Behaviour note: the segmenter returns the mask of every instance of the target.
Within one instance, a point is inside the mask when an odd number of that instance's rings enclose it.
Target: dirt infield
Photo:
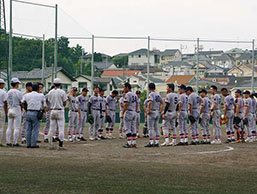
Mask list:
[[[83,142],[73,143],[65,142],[66,151],[48,150],[48,144],[44,143],[40,144],[41,148],[36,150],[23,148],[5,148],[0,147],[0,193],[106,193],[110,194],[115,193],[257,193],[257,143],[253,143],[212,145],[203,145],[180,147],[150,148],[143,148],[148,139],[138,139],[138,149],[125,149],[121,146],[127,140],[115,139],[81,143]]]

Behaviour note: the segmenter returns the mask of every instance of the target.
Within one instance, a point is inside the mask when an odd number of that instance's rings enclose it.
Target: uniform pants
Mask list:
[[[125,129],[127,136],[129,133],[132,137],[134,135],[135,137],[136,133],[136,114],[138,114],[134,111],[126,111],[124,117],[124,121]]]
[[[210,118],[210,114],[208,113],[202,113],[202,115],[200,125],[202,130],[203,136],[210,136],[210,130],[209,126]]]
[[[99,129],[98,129],[99,133],[102,133],[104,129],[104,123],[105,123],[105,112],[102,112],[102,118],[100,118]],[[100,113],[101,114],[101,113]],[[100,116],[101,116],[101,115]]]
[[[50,110],[46,112],[46,121],[44,129],[44,134],[47,135],[50,127],[50,117],[51,111]]]
[[[37,117],[38,113],[39,112],[32,111],[28,111],[26,114],[26,136],[27,146],[36,146],[38,137],[38,133],[40,125],[40,123]]]
[[[247,116],[248,122],[246,126],[247,128],[247,133],[249,138],[252,134],[252,131],[254,131],[254,127],[253,122],[254,124],[253,119],[253,114],[252,113],[248,113]]]
[[[136,117],[136,127],[137,133],[139,133],[140,127],[140,112],[137,112]]]
[[[238,128],[241,133],[243,130],[243,113],[239,113],[239,115],[238,115],[241,120],[242,121],[238,124]]]
[[[17,144],[21,122],[21,108],[19,107],[13,107],[8,110],[8,128],[6,132],[6,141],[9,145],[11,142],[11,133],[13,132],[14,145],[15,144]]]
[[[226,124],[226,132],[234,133],[233,120],[234,122],[234,111],[232,110],[228,110],[226,115],[228,118],[228,122]]]
[[[100,121],[100,111],[98,110],[92,110],[92,112],[91,112],[94,119],[94,123],[92,124],[90,124],[90,137],[95,137],[93,136],[97,137],[98,136],[98,132]]]
[[[192,125],[191,123],[191,136],[194,137],[195,135],[196,139],[199,134],[198,127],[199,119],[200,115],[198,111],[194,111],[193,109],[192,114],[192,115],[195,119],[195,121]]]
[[[122,133],[124,129],[124,117],[123,119],[121,118],[122,112],[120,112],[120,122],[119,129],[119,133]]]
[[[212,118],[213,124],[214,134],[215,138],[220,138],[221,136],[221,129],[220,122],[221,114],[220,110],[214,110],[213,113],[213,120]]]
[[[3,134],[4,130],[5,120],[6,116],[5,111],[3,107],[0,107],[0,145],[2,142]]]
[[[80,135],[83,135],[84,133],[84,131],[87,119],[87,112],[83,111],[81,111],[80,114],[79,127],[79,131]]]
[[[188,134],[187,125],[187,119],[188,115],[187,111],[181,111],[179,115],[179,119],[178,122],[180,135],[184,135]]]
[[[177,115],[176,111],[172,112],[167,112],[165,115],[165,119],[163,121],[163,129],[164,137],[167,138],[169,137],[169,130],[173,130],[173,136],[176,136],[176,119]]]
[[[69,121],[68,126],[68,135],[74,134],[72,135],[79,134],[79,114],[80,113],[76,112],[70,110],[68,114]]]
[[[52,140],[54,133],[57,129],[58,127],[59,133],[59,137],[60,141],[63,141],[64,139],[64,133],[65,121],[64,110],[51,110],[50,118],[50,122],[49,139],[50,145],[52,144]]]
[[[116,116],[115,114],[117,113],[114,111],[108,110],[108,117],[109,115],[112,120],[113,121],[109,123],[107,122],[106,130],[107,129],[113,130],[114,128],[114,127]]]
[[[159,129],[158,127],[160,115],[159,111],[154,111],[150,113],[147,117],[147,119],[149,131],[150,140],[152,140],[154,137],[154,133],[155,131],[156,138],[159,139],[160,135]]]
[[[253,131],[257,132],[256,131],[256,114],[254,112],[253,117]]]
[[[27,129],[26,120],[26,113],[28,113],[24,110],[23,109],[22,114],[21,129],[21,134],[22,138],[25,138],[26,136],[26,127]]]

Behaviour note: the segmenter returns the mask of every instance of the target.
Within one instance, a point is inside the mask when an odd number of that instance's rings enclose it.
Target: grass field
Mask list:
[[[231,193],[257,193],[257,143],[210,145],[202,145],[182,147],[148,148],[143,148],[148,139],[138,139],[138,149],[124,149],[121,147],[125,140],[116,139],[102,141],[70,143],[65,142],[66,151],[48,150],[48,145],[44,143],[40,144],[41,148],[36,150],[21,148],[5,148],[0,147],[0,193],[47,193],[97,193],[116,194],[137,193],[202,193],[206,194]],[[40,140],[44,137],[40,135]]]

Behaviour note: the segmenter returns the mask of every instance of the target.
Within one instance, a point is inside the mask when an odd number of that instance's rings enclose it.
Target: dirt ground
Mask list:
[[[207,194],[212,193],[257,193],[257,142],[253,143],[230,144],[214,145],[202,145],[181,147],[149,148],[143,148],[148,141],[147,139],[138,139],[138,149],[123,149],[121,145],[127,141],[123,139],[114,139],[112,140],[92,141],[71,143],[65,142],[66,151],[48,150],[48,144],[44,143],[40,143],[41,149],[12,148],[0,147],[0,193],[93,193],[119,194],[126,193],[203,193]],[[39,139],[43,139],[42,134]],[[115,135],[117,138],[117,129]]]

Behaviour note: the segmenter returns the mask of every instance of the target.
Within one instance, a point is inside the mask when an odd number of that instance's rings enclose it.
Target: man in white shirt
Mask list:
[[[49,138],[50,149],[54,149],[53,140],[53,134],[56,130],[58,126],[59,134],[59,149],[65,149],[63,148],[64,132],[65,123],[64,110],[65,105],[66,107],[67,96],[64,90],[60,89],[61,85],[61,79],[57,78],[55,79],[54,80],[54,84],[55,88],[50,91],[49,94],[48,98],[51,105],[50,108],[51,112],[50,117],[50,128],[48,136]]]
[[[4,130],[5,121],[7,112],[7,94],[5,90],[4,89],[5,83],[3,79],[0,79],[0,147],[2,147],[3,146],[2,141],[3,134]]]
[[[39,146],[37,144],[38,133],[40,125],[40,121],[38,116],[39,112],[45,107],[43,107],[44,103],[44,95],[40,93],[37,92],[39,92],[39,88],[38,84],[34,84],[32,87],[32,92],[30,93],[28,93],[23,96],[22,103],[23,106],[26,111],[26,138],[27,148],[39,148]]]

